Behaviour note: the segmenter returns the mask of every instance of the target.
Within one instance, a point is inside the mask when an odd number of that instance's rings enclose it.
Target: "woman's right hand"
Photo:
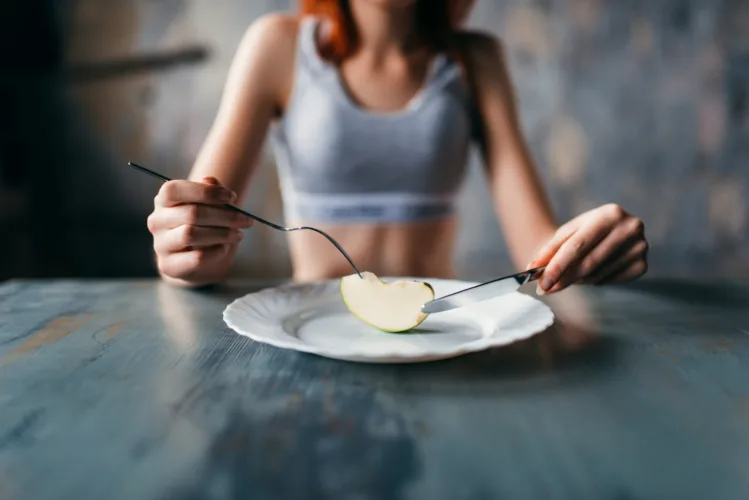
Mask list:
[[[175,180],[164,183],[154,200],[154,209],[147,219],[147,226],[154,239],[153,247],[156,255],[158,269],[161,275],[181,284],[196,286],[214,283],[222,279],[228,270],[237,246],[243,236],[242,229],[252,227],[253,219],[222,206],[236,200],[236,194],[225,188],[214,177],[205,177],[202,182]]]

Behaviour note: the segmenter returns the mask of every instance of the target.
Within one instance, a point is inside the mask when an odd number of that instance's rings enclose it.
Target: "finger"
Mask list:
[[[617,262],[618,266],[611,269],[614,269],[607,276],[602,278],[591,284],[598,285],[624,283],[638,278],[647,272],[648,266],[647,260],[641,257],[627,262]]]
[[[172,253],[217,245],[230,244],[238,242],[242,239],[243,234],[239,229],[195,226],[189,225],[185,225],[162,232],[154,242],[154,250],[158,253]]]
[[[185,180],[175,180],[164,183],[155,198],[155,206],[171,207],[186,203],[195,203],[216,205],[217,204],[230,203],[236,198],[236,194],[229,190],[219,185],[199,183]]]
[[[609,281],[614,277],[630,267],[635,263],[641,260],[646,260],[648,249],[648,243],[644,240],[639,240],[629,247],[627,251],[621,255],[607,263],[589,277],[586,281],[592,284],[601,284]]]
[[[604,273],[609,274],[627,265],[638,258],[642,258],[642,253],[637,247],[639,246],[637,241],[630,240],[615,249],[611,255],[604,260],[592,273],[584,274],[576,271],[582,264],[573,266],[547,293],[556,293],[574,284],[589,284],[593,285],[601,283],[601,277]],[[599,245],[604,244],[602,241]]]
[[[178,279],[191,279],[199,272],[224,258],[230,250],[230,245],[215,245],[213,246],[170,254],[160,260],[159,267],[166,275]]]
[[[203,183],[214,185],[221,185],[221,183],[214,177],[208,176],[210,177],[204,177],[202,180]]]
[[[635,280],[645,274],[648,269],[648,265],[647,260],[641,259],[634,262],[627,267],[621,270],[607,279],[607,283],[624,283]]]
[[[149,218],[148,224],[149,230],[154,231],[173,229],[185,225],[212,227],[247,228],[252,226],[253,220],[242,214],[220,206],[196,204],[186,204],[155,211]]]
[[[542,292],[549,292],[554,287],[573,264],[582,258],[606,236],[611,231],[611,226],[605,219],[599,219],[583,226],[567,239],[551,259],[547,265],[540,280],[539,287]]]
[[[638,242],[634,241],[627,241],[611,253],[604,261],[599,263],[597,267],[591,272],[585,275],[581,275],[577,282],[583,284],[596,284],[602,275],[612,269],[613,266],[621,265],[622,260],[626,258],[627,254],[631,251],[632,247]]]
[[[569,268],[559,280],[565,286],[575,283],[594,273],[602,267],[627,253],[631,247],[641,241],[647,247],[647,243],[641,238],[645,227],[640,219],[630,218],[616,225],[584,258]]]
[[[572,224],[565,224],[560,227],[549,241],[536,253],[536,257],[528,264],[527,269],[545,266],[559,249],[571,236],[576,230],[577,226]]]

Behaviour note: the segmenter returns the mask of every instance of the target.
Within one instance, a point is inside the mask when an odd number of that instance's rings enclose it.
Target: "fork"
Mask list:
[[[280,231],[289,232],[300,230],[309,230],[317,233],[323,236],[331,242],[346,259],[360,278],[362,277],[360,272],[357,268],[348,254],[344,250],[338,242],[327,233],[319,229],[310,226],[284,227],[261,218],[230,204],[224,204],[225,207],[231,210],[242,214],[258,222]],[[128,162],[129,166],[137,170],[157,178],[165,182],[173,180],[161,174],[142,166],[132,162]]]

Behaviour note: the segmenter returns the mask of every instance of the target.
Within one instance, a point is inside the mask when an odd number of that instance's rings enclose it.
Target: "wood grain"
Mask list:
[[[13,360],[0,365],[0,496],[3,500],[104,498],[123,499],[271,498],[276,499],[462,499],[531,498],[743,499],[749,487],[749,283],[646,280],[633,285],[608,288],[574,288],[558,296],[544,298],[558,317],[553,327],[532,339],[489,352],[423,365],[364,365],[330,360],[260,345],[227,329],[220,314],[231,300],[269,284],[237,283],[202,291],[172,289],[152,280],[85,281],[11,281],[0,285],[0,358]]]

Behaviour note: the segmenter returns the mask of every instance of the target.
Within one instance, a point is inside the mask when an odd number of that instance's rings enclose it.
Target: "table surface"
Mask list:
[[[209,291],[179,290],[154,280],[128,281],[13,281],[0,284],[0,499],[214,499],[223,498],[467,499],[749,499],[749,284],[738,282],[643,281],[626,287],[578,288],[545,299],[558,317],[549,331],[508,347],[444,361],[414,365],[364,365],[326,359],[260,345],[226,328],[220,314],[231,300],[268,284],[237,283]]]

